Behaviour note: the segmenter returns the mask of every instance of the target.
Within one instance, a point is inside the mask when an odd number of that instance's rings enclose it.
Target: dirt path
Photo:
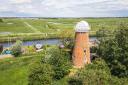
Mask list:
[[[24,24],[30,28],[32,28],[30,29],[37,33],[41,33],[41,32],[31,25],[27,22],[24,22]]]
[[[4,55],[0,55],[0,60],[7,58],[13,58],[14,56],[10,54],[6,54]]]

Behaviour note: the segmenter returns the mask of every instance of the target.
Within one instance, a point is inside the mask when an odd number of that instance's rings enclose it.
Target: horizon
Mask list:
[[[33,17],[29,16],[31,17],[20,16],[16,16],[10,17],[12,16],[7,17],[9,16],[5,17],[1,17],[0,15],[0,18],[47,18],[45,19],[50,18],[72,18],[77,19],[84,18],[82,19],[89,18],[128,18],[128,16],[123,17],[125,16],[121,16],[117,17],[119,16],[111,17]]]

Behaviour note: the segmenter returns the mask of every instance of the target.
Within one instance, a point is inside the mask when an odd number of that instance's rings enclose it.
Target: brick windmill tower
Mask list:
[[[75,27],[75,45],[73,51],[73,55],[72,55],[74,67],[76,68],[80,68],[84,67],[85,64],[89,64],[91,62],[90,59],[90,53],[89,38],[89,32],[90,28],[89,24],[85,21],[81,21],[77,23]]]

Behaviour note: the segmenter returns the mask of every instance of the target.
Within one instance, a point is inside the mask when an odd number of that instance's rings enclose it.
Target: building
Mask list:
[[[90,28],[89,24],[85,21],[81,21],[77,23],[75,27],[75,45],[73,51],[73,55],[72,55],[74,67],[76,68],[80,68],[84,67],[85,64],[89,64],[91,62],[90,59],[90,53],[89,38],[89,32]]]

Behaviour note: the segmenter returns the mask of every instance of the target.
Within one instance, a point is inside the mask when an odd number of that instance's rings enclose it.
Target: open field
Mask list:
[[[64,19],[65,18],[51,19],[35,19],[29,18],[25,19],[19,18],[10,18],[6,19],[3,19],[3,22],[0,22],[0,42],[4,42],[9,40],[7,39],[10,38],[13,40],[21,38],[24,40],[40,39],[45,38],[56,38],[67,37],[75,34],[73,29],[75,24],[79,21],[84,20],[88,21],[91,26],[90,36],[95,36],[97,31],[102,28],[106,28],[112,30],[118,28],[119,24],[123,22],[123,23],[127,23],[128,22],[128,18],[89,18],[85,19],[85,18],[74,19],[70,18]],[[45,34],[43,33],[47,33],[47,37]],[[28,35],[30,36],[27,36]]]
[[[19,58],[15,58],[5,59],[0,61],[0,76],[1,74],[0,79],[0,85],[11,85],[9,84],[14,85],[27,85],[28,83],[28,77],[30,65],[34,63],[39,61],[41,59],[41,55],[39,53],[38,55],[36,54],[34,55],[24,56]]]
[[[37,53],[32,53],[24,55],[22,55],[16,58],[15,56],[15,58],[11,58],[0,60],[0,85],[28,85],[28,75],[29,75],[31,71],[30,69],[35,63],[40,62],[43,56],[44,54],[45,56],[44,52],[39,52]],[[62,83],[67,83],[65,82],[66,80],[64,77],[62,80],[58,81],[54,81],[55,84],[52,85],[60,85]],[[66,85],[68,84],[63,84]]]

